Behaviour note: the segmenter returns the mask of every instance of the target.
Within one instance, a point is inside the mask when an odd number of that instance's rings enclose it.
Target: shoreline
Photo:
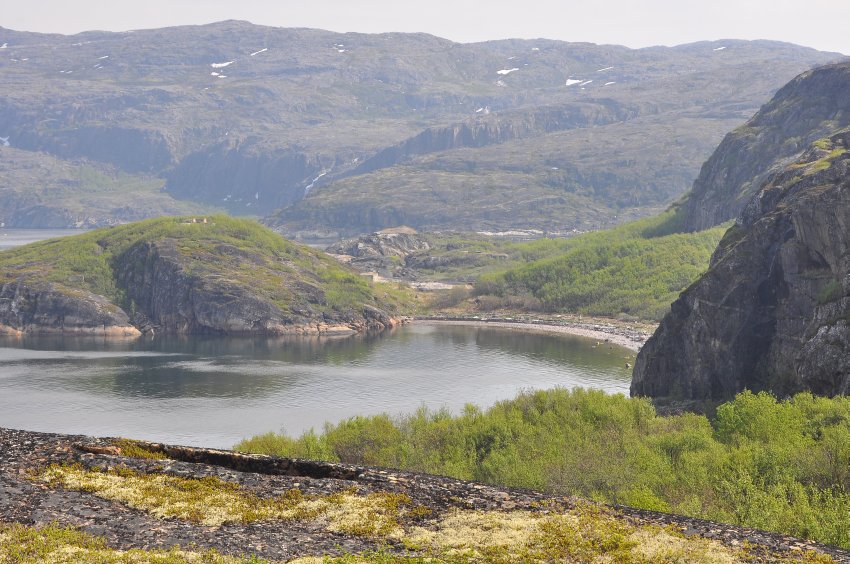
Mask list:
[[[423,323],[443,325],[461,325],[479,327],[491,327],[565,334],[599,340],[625,348],[633,352],[637,353],[651,335],[641,331],[620,327],[613,325],[592,324],[538,320],[516,320],[508,318],[495,318],[489,319],[457,317],[415,317],[412,323]]]

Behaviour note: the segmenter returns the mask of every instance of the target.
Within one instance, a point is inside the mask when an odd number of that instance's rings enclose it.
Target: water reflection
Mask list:
[[[340,339],[316,338],[281,339],[190,337],[122,341],[84,338],[0,338],[0,425],[49,431],[131,436],[180,443],[227,447],[247,435],[284,428],[293,434],[356,414],[411,412],[421,406],[458,410],[469,401],[484,406],[514,396],[520,389],[581,386],[601,388],[611,392],[627,392],[630,378],[622,360],[627,351],[594,346],[590,341],[563,336],[485,328],[418,324],[382,334]]]
[[[132,399],[145,398],[259,398],[297,387],[300,379],[320,376],[324,367],[353,366],[366,363],[380,341],[392,337],[391,331],[378,335],[358,335],[346,338],[324,337],[250,338],[218,337],[167,337],[147,340],[139,339],[114,340],[92,337],[0,337],[0,378],[26,378],[32,386],[51,388],[59,383],[65,389]]]

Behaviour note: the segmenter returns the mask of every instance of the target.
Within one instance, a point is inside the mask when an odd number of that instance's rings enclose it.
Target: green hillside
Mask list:
[[[553,240],[544,239],[515,246],[530,260],[524,264],[514,263],[504,271],[480,275],[475,285],[475,292],[479,297],[479,302],[496,306],[500,303],[522,303],[526,308],[547,311],[564,311],[603,316],[627,315],[644,319],[660,319],[681,291],[707,269],[710,256],[725,231],[724,226],[689,234],[675,233],[679,217],[675,211],[669,211],[657,217],[633,222],[607,231],[589,233],[569,239]]]
[[[96,230],[76,236],[44,241],[0,253],[0,289],[23,286],[32,294],[20,303],[19,312],[1,312],[3,324],[19,328],[29,324],[43,324],[38,309],[48,295],[61,297],[58,309],[70,307],[65,300],[106,298],[113,309],[121,308],[131,320],[137,312],[171,332],[216,331],[243,331],[278,332],[281,327],[319,322],[348,324],[362,317],[363,306],[378,306],[392,313],[399,303],[392,288],[382,288],[380,298],[367,280],[320,252],[291,242],[255,222],[221,215],[204,217],[174,217],[153,219],[117,227]],[[53,317],[67,320],[67,315],[58,310]]]

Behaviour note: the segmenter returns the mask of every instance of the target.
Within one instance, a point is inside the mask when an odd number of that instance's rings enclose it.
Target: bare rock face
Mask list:
[[[354,271],[341,266],[322,253],[291,243],[253,222],[221,216],[199,218],[164,218],[98,230],[44,244],[35,244],[5,253],[0,258],[0,333],[89,333],[109,335],[172,334],[243,334],[264,335],[341,334],[388,329],[398,322],[382,308],[395,306],[377,299],[369,285]]]
[[[131,323],[126,313],[101,296],[82,290],[70,290],[48,283],[24,279],[0,285],[0,334],[48,333],[70,333],[117,336],[137,336],[141,333]]]
[[[823,66],[801,74],[784,87],[745,124],[728,134],[703,166],[685,203],[686,225],[689,230],[697,231],[709,228],[736,217],[756,193],[767,178],[798,158],[814,140],[831,134],[850,124],[850,62]]]
[[[728,231],[712,258],[709,272],[683,292],[637,358],[631,389],[631,394],[683,400],[725,399],[744,389],[768,390],[781,396],[805,389],[822,395],[846,394],[850,380],[850,182],[850,131],[846,130],[816,142],[799,160],[772,177],[746,207],[738,223]]]
[[[373,271],[387,277],[394,277],[401,274],[413,259],[421,256],[431,250],[431,246],[426,239],[416,234],[413,230],[409,232],[394,230],[387,230],[341,241],[327,248],[326,251],[360,271]]]
[[[328,247],[326,251],[333,254],[351,256],[357,259],[377,259],[391,257],[403,258],[416,253],[426,252],[430,250],[430,244],[423,238],[413,233],[389,232],[377,232],[372,234],[345,240]]]

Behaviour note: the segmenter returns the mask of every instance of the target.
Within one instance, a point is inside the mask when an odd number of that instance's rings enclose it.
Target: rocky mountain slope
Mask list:
[[[161,191],[163,181],[153,176],[125,173],[112,166],[81,159],[61,159],[49,154],[0,146],[0,226],[24,228],[53,227],[89,228],[140,220],[151,216],[213,213],[215,208],[173,198]]]
[[[709,271],[681,295],[636,359],[631,394],[691,400],[726,399],[744,389],[770,391],[780,396],[803,389],[826,395],[846,394],[850,383],[850,367],[847,347],[850,340],[850,239],[847,228],[850,223],[850,129],[845,129],[813,144],[800,158],[769,178],[744,210],[738,224],[730,228],[714,254]],[[826,73],[847,71],[839,67]]]
[[[60,159],[81,167],[91,161],[125,185],[140,182],[149,198],[159,198],[153,211],[116,209],[109,198],[98,196],[88,215],[74,211],[84,196],[46,205],[43,213],[22,194],[19,177],[0,175],[6,226],[102,224],[171,209],[176,199],[217,206],[233,212],[265,215],[275,208],[297,204],[272,221],[293,232],[313,224],[361,233],[410,214],[420,224],[513,227],[539,216],[548,229],[601,225],[617,214],[658,208],[684,189],[722,133],[741,123],[779,86],[803,70],[835,59],[839,56],[782,43],[730,41],[641,49],[540,40],[459,44],[423,34],[338,34],[316,30],[271,28],[230,21],[216,24],[119,33],[90,32],[71,36],[25,33],[0,28],[0,76],[5,87],[0,97],[0,144],[19,150],[2,155],[13,171],[18,161]],[[486,191],[495,179],[466,174],[478,159],[500,162],[497,185],[522,185],[528,212],[512,218],[492,207],[494,202],[523,209],[504,190]],[[472,210],[469,217],[438,216],[448,194],[474,188],[464,205]],[[318,203],[301,211],[300,199],[334,193],[328,213]],[[399,198],[401,212],[392,214],[377,205],[387,189]],[[381,188],[362,202],[353,202],[351,194],[375,184]],[[61,184],[62,173],[53,178],[23,179],[41,187]],[[588,217],[574,212],[562,221],[554,218],[576,205],[592,210]],[[420,186],[423,181],[438,187],[427,199]],[[353,211],[341,216],[339,201],[352,202]],[[653,139],[670,141],[662,150],[645,142]],[[410,201],[426,209],[419,218]]]
[[[396,322],[384,309],[394,304],[379,300],[372,288],[361,277],[322,253],[288,241],[253,222],[220,216],[181,218],[164,218],[93,231],[82,235],[39,242],[0,253],[0,333],[74,333],[136,336],[142,333],[246,333],[270,335],[344,333],[392,327]]]
[[[816,140],[850,125],[850,64],[844,63],[821,67],[801,74],[784,87],[744,125],[729,133],[704,165],[683,208],[687,228],[695,231],[705,229],[736,217],[769,176],[795,160]]]

